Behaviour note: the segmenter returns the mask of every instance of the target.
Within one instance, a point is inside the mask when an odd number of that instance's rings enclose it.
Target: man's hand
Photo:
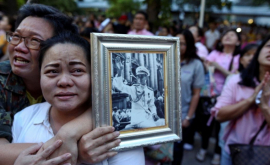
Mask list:
[[[86,163],[93,163],[93,164],[104,160],[117,154],[117,152],[109,151],[113,148],[116,147],[120,144],[121,140],[120,139],[116,139],[119,135],[120,134],[118,131],[114,132],[114,127],[109,126],[107,127],[100,127],[96,128],[92,131],[85,135],[81,138],[78,145],[79,149],[79,162]]]
[[[14,164],[15,165],[55,165],[62,164],[66,161],[71,158],[71,154],[70,153],[66,153],[60,156],[56,157],[52,159],[48,159],[51,154],[58,148],[62,145],[62,141],[58,140],[46,149],[36,154],[37,151],[41,148],[42,144],[42,143],[37,144],[26,149],[19,155]],[[64,165],[69,165],[69,163],[68,163]]]
[[[190,124],[189,120],[185,119],[184,119],[182,123],[182,127],[185,128],[187,128]]]

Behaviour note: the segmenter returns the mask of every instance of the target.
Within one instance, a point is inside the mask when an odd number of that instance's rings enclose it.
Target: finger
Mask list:
[[[67,154],[64,154],[55,158],[51,159],[47,161],[47,164],[52,165],[57,165],[63,163],[71,158],[71,154],[69,153],[65,153]],[[69,165],[68,164],[70,165],[70,163],[65,163],[65,165]]]
[[[121,140],[119,139],[117,139],[100,146],[94,150],[88,150],[88,154],[91,158],[95,158],[108,152],[113,148],[118,147],[121,142]]]
[[[107,127],[100,127],[96,128],[92,131],[86,135],[86,137],[92,139],[96,139],[102,136],[113,132],[114,131],[114,127],[110,126],[105,126]]]
[[[55,150],[61,146],[63,142],[60,140],[56,140],[58,141],[55,141],[52,145],[47,148],[41,153],[41,157],[44,158],[46,158],[50,156]]]
[[[29,155],[34,154],[40,149],[43,144],[44,143],[40,143],[36,144],[24,150],[21,154],[24,155]]]
[[[112,152],[114,151],[110,152],[107,152],[101,155],[100,155],[94,159],[93,158],[93,163],[98,162],[99,162],[106,159],[114,156],[118,154],[118,152]]]

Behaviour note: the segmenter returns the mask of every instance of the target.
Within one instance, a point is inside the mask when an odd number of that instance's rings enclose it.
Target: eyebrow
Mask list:
[[[85,66],[85,67],[87,66],[83,63],[78,61],[73,61],[69,62],[69,65],[75,65],[79,64]]]
[[[59,64],[48,64],[43,68],[50,67],[59,67]]]

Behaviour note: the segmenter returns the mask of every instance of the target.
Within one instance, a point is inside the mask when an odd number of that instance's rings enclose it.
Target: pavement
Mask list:
[[[195,157],[200,148],[201,144],[201,138],[199,134],[197,132],[195,136],[194,146],[193,150],[187,151],[186,149],[184,152],[182,163],[182,165],[211,165],[211,161],[214,153],[214,148],[215,140],[214,138],[210,138],[208,150],[205,160],[206,161],[201,162],[197,161]]]

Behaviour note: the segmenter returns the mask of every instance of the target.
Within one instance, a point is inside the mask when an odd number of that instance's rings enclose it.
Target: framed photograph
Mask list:
[[[181,140],[181,108],[180,67],[179,38],[170,37],[145,36],[95,33],[90,35],[91,41],[91,64],[92,98],[92,111],[94,119],[93,123],[94,128],[102,126],[113,126],[116,131],[120,131],[120,137],[121,141],[120,146],[113,149],[119,151],[136,147],[140,147]]]

